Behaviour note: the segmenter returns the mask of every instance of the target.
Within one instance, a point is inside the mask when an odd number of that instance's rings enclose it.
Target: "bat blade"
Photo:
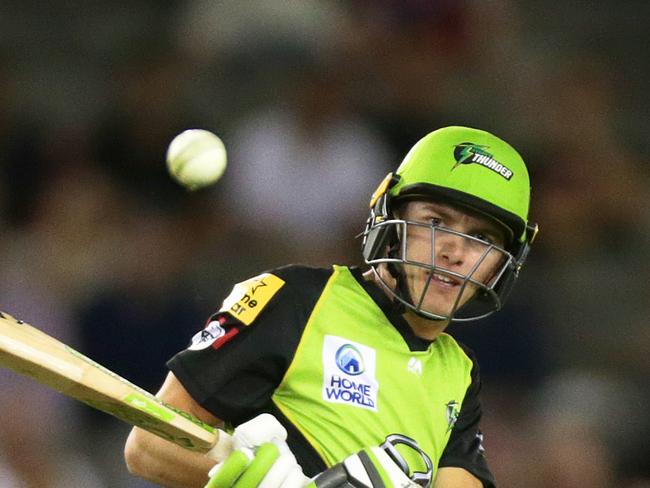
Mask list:
[[[142,428],[187,449],[200,452],[207,452],[215,445],[222,432],[194,417],[163,402],[150,393],[142,389],[56,339],[0,310],[0,366],[9,368],[22,375],[30,377],[38,382],[131,424]]]

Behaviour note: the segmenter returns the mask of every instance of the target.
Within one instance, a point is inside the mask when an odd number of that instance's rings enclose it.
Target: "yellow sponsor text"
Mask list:
[[[270,273],[264,273],[260,275],[235,285],[229,296],[225,299],[219,312],[227,312],[239,320],[245,325],[250,325],[269,302],[272,298],[282,287],[286,282],[280,278]]]

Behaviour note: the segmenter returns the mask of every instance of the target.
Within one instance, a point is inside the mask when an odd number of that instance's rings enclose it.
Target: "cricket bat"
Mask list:
[[[19,374],[27,376],[70,397],[74,398],[131,424],[140,427],[184,448],[205,453],[215,447],[220,437],[224,446],[230,436],[192,416],[163,402],[150,393],[133,384],[70,347],[34,327],[16,319],[7,313],[0,311],[0,366],[10,368]]]

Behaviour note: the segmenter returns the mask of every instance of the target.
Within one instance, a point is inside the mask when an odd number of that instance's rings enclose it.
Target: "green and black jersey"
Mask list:
[[[389,434],[402,434],[415,439],[437,467],[450,466],[461,467],[476,475],[488,488],[495,485],[485,460],[478,425],[482,413],[478,397],[480,386],[477,363],[470,352],[445,333],[431,343],[416,337],[385,294],[373,283],[364,280],[360,269],[337,266],[328,269],[289,266],[271,271],[237,285],[202,331],[195,335],[190,346],[169,361],[169,367],[196,401],[220,419],[237,426],[263,412],[271,412],[285,425],[289,434],[288,442],[307,475],[312,476],[364,447],[381,444]]]

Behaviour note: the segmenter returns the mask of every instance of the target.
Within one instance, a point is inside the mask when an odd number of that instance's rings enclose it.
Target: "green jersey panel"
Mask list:
[[[329,466],[364,447],[380,444],[391,433],[403,434],[415,439],[436,465],[446,445],[471,379],[472,361],[450,335],[442,334],[424,351],[411,351],[400,334],[347,268],[336,266],[309,318],[292,361],[272,398],[273,403],[296,427]],[[416,463],[419,457],[409,458],[409,452],[404,451],[409,462]]]

